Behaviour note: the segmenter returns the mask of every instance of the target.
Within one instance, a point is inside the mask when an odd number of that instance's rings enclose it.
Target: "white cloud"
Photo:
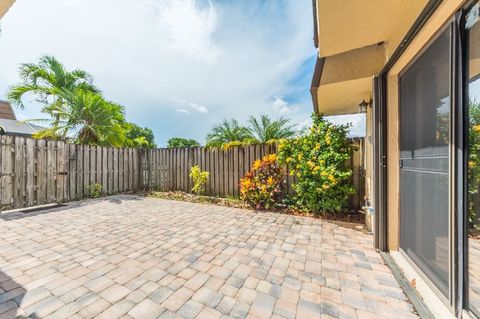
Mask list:
[[[282,97],[276,96],[275,95],[273,105],[275,110],[282,115],[284,115],[289,113],[292,111],[288,104]]]
[[[209,112],[208,108],[205,107],[205,106],[197,104],[198,103],[190,103],[190,106],[198,112],[200,113],[204,113],[204,114]]]
[[[299,123],[297,127],[298,127],[299,130],[304,130],[310,128],[312,125],[312,119],[310,118],[307,119]]]
[[[177,98],[173,99],[174,103],[175,103],[180,106],[187,107],[188,107],[199,113],[207,114],[209,111],[209,109],[208,108],[204,106],[194,102],[190,102],[183,99],[179,99]],[[189,113],[191,112],[184,109],[183,110]]]
[[[176,109],[177,112],[186,114],[190,114],[191,113],[187,110],[183,109]]]
[[[366,132],[366,118],[365,114],[350,114],[346,115],[330,116],[325,118],[335,124],[340,125],[351,124],[350,136],[355,137],[361,136],[365,136]]]
[[[311,0],[253,0],[249,1],[189,0],[23,0],[17,2],[2,20],[2,34],[0,44],[0,99],[4,99],[8,87],[18,81],[18,64],[36,61],[43,54],[54,54],[69,68],[83,68],[95,76],[95,81],[108,98],[125,106],[128,119],[153,129],[159,143],[163,144],[171,136],[184,136],[203,140],[212,126],[225,118],[236,118],[242,122],[251,114],[267,113],[274,116],[279,115],[272,103],[290,102],[278,110],[292,110],[286,114],[296,123],[304,121],[312,111],[308,85],[292,85],[289,81],[298,76],[303,62],[316,55],[312,41]],[[40,108],[29,103],[24,112],[30,118],[42,117],[39,113]],[[196,115],[205,115],[200,122],[197,116],[186,116],[179,109]],[[177,103],[176,99],[187,100],[186,104]],[[291,94],[302,98],[291,100]],[[306,70],[313,71],[313,65]]]
[[[220,52],[219,48],[213,43],[212,36],[215,32],[218,25],[218,10],[210,0],[205,8],[199,8],[196,0],[167,0],[169,1],[155,2],[159,15],[158,22],[159,30],[168,34],[171,40],[170,44],[175,50],[188,56],[193,59],[204,60],[212,64]]]

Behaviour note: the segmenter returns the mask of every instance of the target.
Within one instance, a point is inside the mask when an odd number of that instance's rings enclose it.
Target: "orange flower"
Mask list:
[[[256,160],[253,164],[252,168],[254,169],[252,170],[257,170],[261,167],[262,161],[260,160]]]

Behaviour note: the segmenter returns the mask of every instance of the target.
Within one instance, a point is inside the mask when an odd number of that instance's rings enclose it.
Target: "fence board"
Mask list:
[[[66,148],[65,142],[59,141],[57,144],[57,156],[56,179],[56,202],[65,202],[65,180],[68,173],[66,170],[65,160],[66,154],[65,148]]]
[[[1,136],[2,161],[1,166],[2,172],[1,179],[2,177],[1,186],[1,209],[8,209],[13,208],[13,200],[14,202],[13,193],[13,173],[14,175],[13,159],[14,151],[13,138],[8,136]]]
[[[35,169],[36,167],[36,159],[35,155],[36,149],[36,140],[31,139],[27,139],[26,142],[26,201],[25,206],[34,206],[36,201],[35,197],[36,179]]]
[[[76,167],[77,155],[77,150],[76,145],[72,144],[69,144],[68,147],[69,147],[68,162],[68,187],[69,189],[68,194],[68,198],[69,200],[73,200],[77,198],[77,189],[76,191],[77,183],[77,171]]]
[[[90,167],[89,182],[89,186],[96,184],[96,148],[97,147],[94,146],[90,147],[89,158],[90,156]]]
[[[103,160],[102,156],[103,152],[103,148],[101,147],[97,147],[96,150],[96,183],[100,185],[102,185],[102,190],[103,188],[103,168],[102,170],[103,164]]]
[[[46,183],[47,193],[47,197],[46,204],[55,202],[56,198],[55,194],[56,190],[55,176],[56,156],[55,146],[56,142],[52,141],[47,141],[47,179]]]
[[[15,187],[14,196],[14,208],[19,208],[23,207],[24,196],[25,182],[25,158],[24,154],[25,150],[25,139],[20,137],[16,139],[14,144],[15,146],[14,150],[15,150],[14,176],[14,183]]]
[[[89,196],[90,176],[90,146],[87,145],[83,147],[83,194],[83,198],[85,198]]]

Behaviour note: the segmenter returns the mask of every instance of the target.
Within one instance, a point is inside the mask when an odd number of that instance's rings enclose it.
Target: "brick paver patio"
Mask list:
[[[388,268],[372,247],[372,237],[359,232],[315,219],[268,213],[253,213],[245,210],[127,196],[118,196],[105,199],[70,204],[65,207],[31,213],[11,213],[0,215],[0,318],[30,317],[35,318],[249,318],[417,318],[411,306]]]

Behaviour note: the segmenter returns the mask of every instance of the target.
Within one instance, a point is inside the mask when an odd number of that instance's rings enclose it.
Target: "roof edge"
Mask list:
[[[313,19],[314,33],[313,37],[315,49],[316,47],[318,50],[319,44],[318,23],[317,6],[316,1],[318,0],[312,0],[313,14]]]

